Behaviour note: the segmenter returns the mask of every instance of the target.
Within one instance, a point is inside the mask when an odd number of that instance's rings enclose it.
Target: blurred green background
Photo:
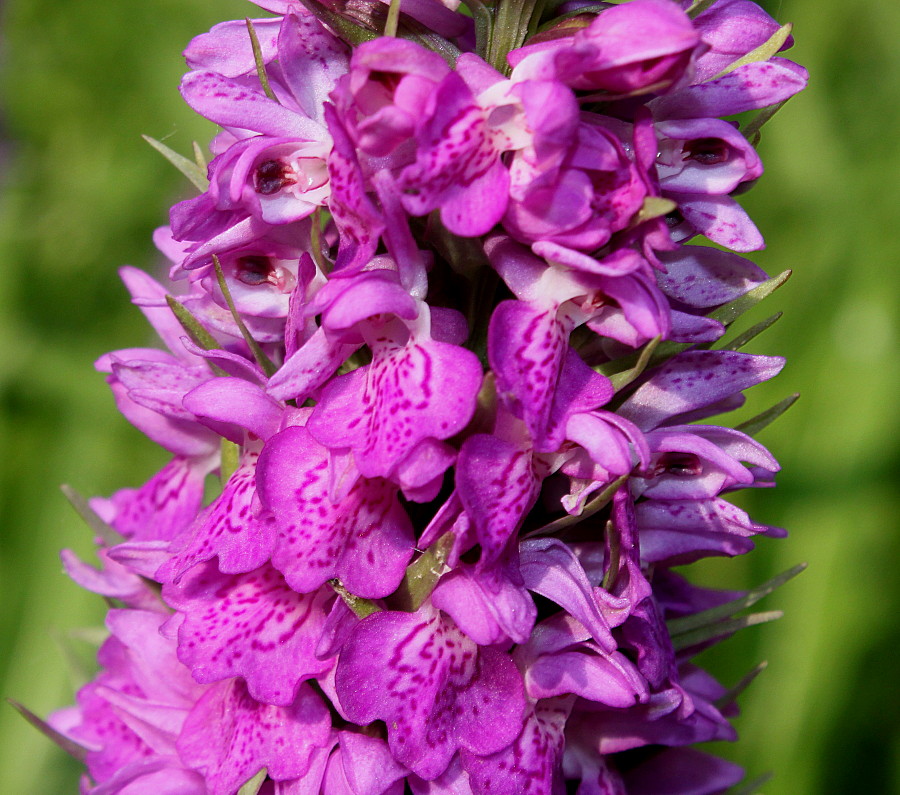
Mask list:
[[[783,309],[786,316],[757,342],[753,351],[787,356],[790,364],[776,381],[756,389],[737,421],[794,391],[803,393],[799,404],[760,436],[783,463],[778,489],[741,498],[758,520],[790,528],[788,540],[762,542],[758,551],[739,561],[716,560],[694,568],[696,580],[730,588],[748,587],[803,559],[810,569],[763,604],[787,612],[778,623],[745,631],[703,660],[729,686],[762,659],[770,666],[742,698],[741,742],[714,749],[744,764],[751,778],[773,769],[777,776],[759,789],[769,795],[900,792],[900,621],[900,536],[898,532],[896,387],[896,234],[900,225],[900,5],[883,0],[787,0],[766,5],[779,20],[795,22],[794,59],[811,69],[811,88],[790,102],[765,130],[760,149],[769,172],[744,201],[769,242],[756,259],[771,275],[792,267],[795,276],[751,320]],[[187,193],[184,180],[139,138],[144,132],[188,153],[191,140],[207,141],[213,131],[182,104],[175,87],[184,68],[179,53],[191,36],[222,20],[254,13],[249,3],[202,0],[5,0],[2,13],[2,117],[0,121],[0,435],[3,445],[0,496],[0,694],[22,701],[40,715],[71,702],[73,682],[62,636],[101,622],[105,606],[62,575],[57,552],[63,545],[88,554],[90,537],[57,490],[66,481],[88,496],[137,485],[162,465],[166,456],[120,418],[92,361],[109,349],[148,344],[151,338],[138,311],[130,306],[114,271],[121,264],[155,267],[150,231],[165,221],[167,206]],[[5,705],[0,708],[0,792],[48,795],[77,792],[77,769]],[[77,659],[90,658],[88,645],[73,641]]]

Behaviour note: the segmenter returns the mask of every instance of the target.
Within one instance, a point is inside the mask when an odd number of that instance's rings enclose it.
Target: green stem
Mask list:
[[[316,209],[311,219],[311,224],[310,241],[312,252],[312,256],[315,263],[324,274],[330,273],[333,264],[325,256],[322,249],[322,226],[321,222],[322,214],[322,207]]]
[[[496,10],[486,60],[505,76],[511,72],[506,57],[509,52],[521,46],[524,42],[532,26],[533,15],[539,0],[500,0]]]
[[[493,17],[490,9],[483,3],[478,0],[463,0],[463,2],[472,14],[475,23],[476,35],[476,54],[485,60],[489,49],[493,26]]]
[[[249,18],[245,18],[245,20],[250,38],[257,74],[265,94],[271,100],[278,102],[277,98],[271,88],[268,81],[265,65],[259,40],[252,22]]]
[[[388,10],[384,28],[384,37],[396,37],[399,23],[400,7],[400,0],[391,0]]]
[[[214,253],[212,257],[219,287],[241,335],[250,349],[256,361],[269,377],[278,369],[264,352],[249,332],[238,313],[226,282],[219,258]]]
[[[621,539],[618,531],[613,524],[612,521],[608,521],[606,527],[606,536],[609,546],[609,550],[610,556],[609,565],[604,575],[601,587],[606,591],[610,591],[618,577],[620,560],[621,546]]]

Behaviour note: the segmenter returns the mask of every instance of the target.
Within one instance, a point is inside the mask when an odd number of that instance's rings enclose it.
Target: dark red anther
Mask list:
[[[405,74],[396,72],[374,70],[369,73],[369,79],[381,85],[392,97]]]
[[[262,162],[257,167],[255,173],[255,189],[257,193],[264,195],[272,195],[288,185],[296,183],[296,178],[287,166],[280,160],[271,159]]]
[[[706,166],[719,164],[728,160],[728,146],[721,138],[702,138],[686,142],[683,152],[685,160],[690,159]]]
[[[274,269],[268,257],[260,255],[250,255],[238,259],[235,264],[235,278],[246,285],[255,286],[272,281],[274,277]]]
[[[681,477],[690,477],[700,475],[702,471],[702,465],[699,458],[694,454],[678,452],[666,452],[659,458],[653,472],[654,476],[665,474]]]

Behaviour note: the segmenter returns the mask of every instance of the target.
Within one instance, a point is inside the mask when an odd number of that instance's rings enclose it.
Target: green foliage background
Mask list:
[[[811,569],[763,604],[787,611],[782,622],[745,631],[704,660],[729,685],[763,658],[770,666],[743,697],[739,744],[715,749],[744,764],[752,777],[773,769],[778,775],[759,790],[772,795],[900,791],[897,662],[900,657],[898,500],[893,485],[897,470],[895,234],[900,223],[900,49],[900,4],[877,0],[786,0],[766,6],[781,21],[794,21],[797,44],[791,55],[813,73],[809,91],[791,101],[765,130],[760,150],[769,172],[744,200],[769,242],[757,259],[771,275],[792,267],[795,276],[750,321],[783,309],[785,317],[759,340],[755,352],[788,356],[789,365],[775,382],[758,388],[738,420],[797,390],[801,402],[761,436],[784,464],[778,490],[744,498],[757,519],[790,528],[788,540],[760,543],[760,549],[742,561],[714,561],[693,568],[699,581],[734,588],[751,586],[803,559]],[[150,234],[187,187],[181,177],[139,138],[144,132],[186,153],[193,139],[206,142],[213,131],[182,104],[175,88],[183,68],[179,53],[190,38],[220,20],[253,14],[253,7],[234,0],[116,0],[6,0],[2,13],[2,117],[0,123],[0,441],[0,694],[16,698],[41,715],[67,704],[93,651],[83,640],[60,642],[72,630],[99,626],[105,605],[64,578],[57,555],[63,545],[89,555],[89,535],[59,493],[58,484],[66,481],[88,496],[139,484],[163,464],[166,456],[120,418],[92,360],[109,349],[148,344],[149,332],[115,276],[118,264],[156,267]],[[77,768],[4,705],[0,709],[0,791],[41,795],[76,792]]]

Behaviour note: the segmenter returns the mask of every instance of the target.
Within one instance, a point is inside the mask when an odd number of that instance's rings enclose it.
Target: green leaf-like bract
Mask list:
[[[277,98],[270,86],[268,79],[261,47],[258,37],[252,22],[249,18],[245,18],[245,21],[250,39],[257,75],[264,92],[267,97],[273,101],[278,102]]]
[[[619,391],[630,384],[641,375],[652,360],[653,355],[661,341],[661,337],[655,337],[647,342],[640,352],[637,360],[633,367],[623,371],[613,373],[608,376],[615,391]]]
[[[710,640],[727,636],[747,627],[770,622],[779,619],[783,616],[783,612],[778,610],[763,612],[753,613],[719,622],[677,635],[672,635],[672,643],[675,651],[682,651]]]
[[[380,611],[381,608],[372,601],[355,595],[349,592],[338,579],[332,579],[327,582],[359,619],[362,619],[376,612]]]
[[[390,598],[391,606],[396,609],[414,613],[431,593],[444,570],[446,561],[454,542],[454,534],[446,533],[431,545],[418,559],[408,566],[403,579],[396,592]]]
[[[797,575],[807,567],[807,563],[801,563],[776,576],[744,595],[721,605],[690,615],[670,620],[667,624],[670,634],[674,638],[712,625],[729,619],[742,610],[749,608]]]
[[[790,278],[792,271],[788,270],[764,282],[732,302],[724,305],[709,313],[710,318],[717,320],[727,326],[733,323],[736,319],[755,306],[784,284]]]
[[[141,135],[144,140],[159,152],[187,178],[201,193],[206,191],[209,183],[205,173],[198,164],[172,150],[161,142],[147,135]]]
[[[68,754],[81,763],[85,764],[87,750],[54,729],[48,724],[17,701],[8,698],[7,702],[15,709],[33,726]]]
[[[243,785],[238,792],[238,795],[257,795],[267,777],[267,768],[262,768],[257,774]]]
[[[768,60],[779,51],[790,35],[793,25],[789,23],[780,28],[765,42],[732,63],[716,75],[713,79],[721,77],[746,64]]]
[[[233,473],[238,469],[240,461],[240,446],[228,439],[222,438],[221,444],[220,482],[224,486],[230,478]]]
[[[66,498],[75,510],[97,536],[101,538],[107,546],[113,546],[124,541],[124,537],[102,519],[90,506],[87,500],[73,488],[64,483],[60,488]]]
[[[779,311],[760,322],[733,338],[730,342],[718,344],[714,347],[723,350],[738,351],[774,324],[782,317],[783,313]]]
[[[716,699],[714,703],[717,709],[723,710],[732,704],[736,702],[736,700],[749,686],[768,666],[767,662],[763,661],[752,669],[733,687],[726,691],[723,695]]]
[[[737,425],[735,429],[747,434],[753,436],[766,427],[779,417],[793,405],[799,397],[799,392],[789,396],[773,406],[750,419]]]

